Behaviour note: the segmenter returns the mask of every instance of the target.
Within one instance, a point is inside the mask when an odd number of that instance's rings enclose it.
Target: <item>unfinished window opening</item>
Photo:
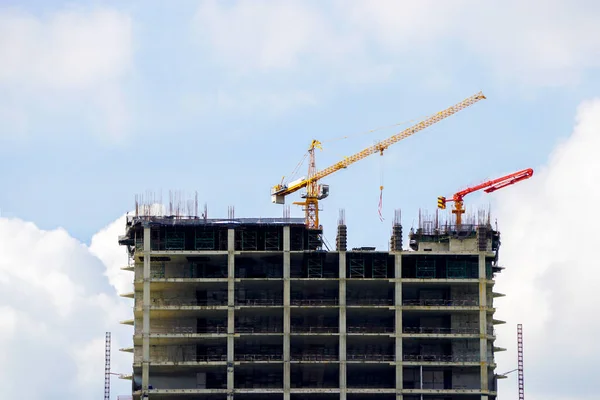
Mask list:
[[[336,336],[292,336],[290,347],[291,360],[299,362],[339,361],[339,338]]]
[[[347,366],[347,380],[349,388],[395,388],[395,366],[389,365],[372,364],[368,365],[367,364],[349,363]]]
[[[347,361],[358,362],[376,361],[383,362],[393,362],[395,359],[395,341],[388,336],[360,336],[355,335],[347,337]]]
[[[291,364],[291,375],[290,379],[292,388],[339,388],[339,364]]]
[[[236,278],[246,279],[269,278],[274,278],[278,279],[283,277],[283,255],[281,253],[272,255],[260,257],[259,256],[247,255],[236,257],[235,264],[235,274]]]
[[[236,389],[253,388],[283,388],[283,364],[277,364],[271,365],[267,364],[263,364],[259,366],[243,365],[235,367],[234,384]]]
[[[266,361],[278,362],[282,361],[283,353],[283,336],[258,336],[248,335],[241,337],[235,338],[235,360],[242,362],[268,362]]]

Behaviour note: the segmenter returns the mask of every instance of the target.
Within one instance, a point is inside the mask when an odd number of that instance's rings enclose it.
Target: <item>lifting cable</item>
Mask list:
[[[379,217],[381,222],[385,221],[384,220],[382,213],[382,208],[383,204],[382,203],[383,188],[384,188],[383,184],[384,176],[384,171],[383,152],[380,156],[380,196],[379,200],[378,211]]]

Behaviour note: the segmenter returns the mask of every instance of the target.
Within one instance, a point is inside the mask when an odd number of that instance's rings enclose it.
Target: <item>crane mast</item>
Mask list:
[[[456,225],[459,226],[462,222],[462,214],[465,212],[464,207],[464,197],[469,194],[477,191],[483,189],[485,193],[490,193],[502,188],[512,185],[520,181],[530,178],[533,174],[533,169],[529,168],[496,179],[485,182],[458,192],[453,195],[451,200],[441,196],[438,197],[438,208],[445,209],[447,202],[454,202],[455,207],[451,212],[456,215]]]
[[[326,198],[329,193],[329,185],[319,185],[318,181],[325,177],[373,154],[381,154],[390,146],[468,107],[485,98],[482,91],[448,108],[439,112],[404,130],[332,165],[320,171],[316,172],[315,153],[315,148],[321,148],[319,141],[313,140],[309,148],[309,168],[307,177],[298,180],[287,185],[281,184],[273,186],[271,192],[272,202],[278,204],[284,204],[286,196],[306,187],[306,192],[302,197],[306,200],[293,203],[304,206],[306,226],[310,229],[320,229],[318,204],[320,200]]]
[[[524,374],[523,351],[523,333],[522,324],[517,324],[517,343],[518,349],[517,347],[518,361],[518,382],[519,400],[524,400]]]

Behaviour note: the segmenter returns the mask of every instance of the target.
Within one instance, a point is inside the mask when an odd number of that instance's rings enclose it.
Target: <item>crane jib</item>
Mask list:
[[[282,187],[276,186],[272,193],[280,198],[306,187],[331,174],[375,153],[382,152],[392,145],[460,111],[485,98],[482,92],[480,92],[452,106],[429,117],[413,126],[406,129],[390,137],[336,163],[318,172],[304,180],[288,187],[284,186]]]

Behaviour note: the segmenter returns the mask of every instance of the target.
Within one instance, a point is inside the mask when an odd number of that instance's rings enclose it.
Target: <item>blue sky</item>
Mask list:
[[[391,148],[382,167],[375,156],[327,179],[333,195],[323,203],[326,232],[331,237],[338,208],[344,207],[353,224],[385,233],[371,245],[385,246],[388,227],[382,227],[376,215],[380,168],[384,175],[385,212],[391,217],[394,208],[402,208],[407,219],[420,207],[432,208],[434,197],[498,174],[543,163],[552,147],[568,131],[577,103],[597,89],[597,79],[587,79],[588,71],[580,68],[565,73],[578,75],[579,82],[559,87],[527,83],[538,72],[525,65],[524,73],[497,73],[480,54],[467,49],[460,37],[416,38],[415,43],[383,44],[366,27],[363,39],[353,39],[348,21],[335,14],[335,2],[321,8],[315,1],[288,6],[292,13],[305,8],[320,16],[337,40],[331,47],[346,46],[345,55],[320,55],[331,48],[310,50],[319,37],[310,34],[297,49],[269,49],[269,35],[279,32],[280,26],[255,35],[246,46],[234,27],[225,29],[228,36],[222,39],[231,50],[215,48],[222,42],[210,36],[223,27],[212,28],[200,20],[199,6],[194,2],[181,2],[177,7],[135,2],[120,4],[89,2],[89,6],[45,2],[3,9],[47,24],[58,12],[76,12],[88,17],[98,10],[113,10],[127,20],[131,40],[125,56],[117,57],[108,83],[115,86],[122,110],[107,110],[92,99],[101,88],[31,88],[27,95],[7,81],[8,92],[27,119],[27,127],[18,132],[4,121],[0,166],[7,189],[0,196],[3,212],[35,221],[43,228],[64,227],[84,243],[110,219],[131,208],[134,194],[147,190],[198,190],[201,201],[207,201],[211,216],[224,216],[228,205],[235,205],[238,215],[281,215],[280,207],[269,204],[268,188],[296,166],[312,137],[325,140],[430,115],[482,89],[489,99]],[[330,144],[319,154],[318,165],[323,167],[395,132],[390,129]],[[226,25],[228,18],[246,24],[238,30],[242,33],[258,30],[241,10],[251,6],[225,2],[218,5],[219,24]],[[232,42],[257,52],[272,52],[270,64],[248,51],[238,57]],[[123,113],[123,127],[102,126],[107,113]],[[59,100],[57,105],[34,100],[35,91]],[[350,227],[352,243],[361,239],[357,228]],[[366,76],[380,68],[389,71],[383,76]],[[276,16],[278,6],[263,17]],[[540,73],[554,73],[553,65]]]
[[[481,90],[487,99],[390,148],[382,159],[375,155],[327,178],[332,195],[321,203],[326,237],[333,243],[339,207],[346,210],[350,246],[375,246],[386,250],[394,208],[401,208],[406,231],[417,221],[419,207],[434,212],[436,197],[519,169],[553,170],[550,155],[571,137],[581,103],[598,96],[600,56],[600,6],[593,1],[511,1],[481,3],[467,0],[449,2],[361,1],[181,1],[174,4],[154,1],[4,1],[0,2],[0,205],[1,216],[31,222],[44,232],[63,228],[71,238],[89,247],[95,234],[133,208],[135,194],[153,190],[167,199],[169,190],[198,191],[200,203],[208,203],[209,217],[227,217],[227,206],[234,205],[238,217],[281,216],[281,207],[270,203],[269,189],[300,162],[312,138],[322,140],[325,149],[318,153],[318,167],[323,168],[411,124],[339,141],[328,140],[419,118],[439,111]],[[506,188],[508,194],[470,195],[466,206],[492,206],[501,216],[503,207],[497,200],[526,189]],[[378,219],[379,184],[383,173],[385,222]],[[515,221],[505,211],[506,219],[497,221],[511,230]],[[300,208],[292,205],[292,216],[302,216]],[[536,199],[542,208],[548,199]]]

